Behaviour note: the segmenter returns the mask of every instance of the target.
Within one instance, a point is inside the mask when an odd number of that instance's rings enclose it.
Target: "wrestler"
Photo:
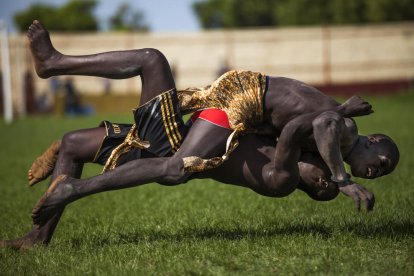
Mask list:
[[[40,23],[35,21],[29,28],[29,38],[38,76],[45,77],[60,74],[92,75],[110,78],[122,78],[140,75],[143,81],[142,101],[149,103],[136,110],[135,121],[139,121],[147,112],[139,112],[154,105],[156,109],[167,109],[166,113],[171,115],[170,124],[176,127],[168,135],[173,153],[180,146],[181,156],[176,154],[159,168],[167,171],[173,182],[184,181],[192,172],[215,166],[228,156],[229,151],[234,149],[234,138],[231,142],[223,158],[203,159],[217,156],[231,134],[246,133],[250,131],[273,131],[272,135],[277,136],[285,124],[299,115],[312,112],[329,110],[338,112],[324,112],[312,120],[313,128],[314,144],[331,171],[333,180],[344,185],[349,179],[342,162],[342,153],[350,165],[353,174],[360,177],[373,178],[389,173],[394,169],[398,160],[398,151],[395,145],[388,137],[376,135],[367,137],[358,135],[355,123],[352,119],[340,116],[349,105],[342,105],[315,89],[295,80],[275,77],[266,77],[261,74],[245,71],[235,71],[225,74],[208,89],[199,91],[186,90],[176,96],[174,84],[168,64],[164,56],[156,49],[146,49],[104,53],[86,56],[69,56],[61,54],[53,48],[47,32]],[[189,111],[210,107],[218,107],[228,115],[231,130],[219,128],[213,125],[206,126],[204,122],[193,125],[184,143],[196,154],[185,156],[181,140],[183,136],[180,110]],[[106,166],[110,168],[117,166],[117,158],[135,146],[144,148],[145,134],[142,138],[137,135],[140,130],[133,127],[127,139]],[[354,114],[348,111],[348,116],[368,115],[371,111],[370,105],[366,104],[366,109]],[[150,163],[159,164],[160,160],[151,159]],[[37,213],[33,216],[38,217],[41,208],[37,208]],[[129,174],[137,173],[139,167]],[[207,133],[207,137],[201,137],[203,133]],[[199,143],[204,139],[209,143]],[[154,98],[152,104],[147,100]],[[215,139],[206,139],[210,135]],[[90,130],[99,132],[103,130]]]
[[[327,110],[355,116],[368,114],[371,110],[369,105],[364,109],[358,109],[357,113],[347,110],[352,104],[341,105],[315,89],[297,81],[284,78],[269,78],[257,73],[245,72],[232,72],[232,79],[241,77],[245,83],[234,83],[238,86],[252,81],[251,94],[253,116],[248,122],[239,115],[247,114],[244,109],[234,116],[238,111],[222,101],[218,107],[228,112],[231,129],[222,128],[201,120],[196,121],[182,145],[179,138],[175,146],[179,146],[180,150],[170,158],[152,158],[141,164],[136,160],[119,167],[110,174],[105,174],[93,180],[89,180],[89,184],[98,181],[105,177],[105,184],[95,191],[124,188],[136,185],[142,172],[148,172],[147,166],[158,169],[149,171],[148,180],[178,183],[186,181],[194,168],[203,169],[221,163],[220,159],[204,160],[222,154],[228,137],[232,134],[243,133],[257,129],[262,133],[271,130],[273,137],[279,134],[285,124],[303,113],[320,112],[319,118],[312,118],[313,129],[316,145],[333,175],[333,180],[344,185],[350,182],[343,167],[340,149],[351,165],[354,175],[372,178],[391,172],[399,159],[394,145],[387,137],[383,138],[357,136],[355,122],[334,112],[321,112]],[[160,94],[165,98],[172,97],[177,103],[173,80],[165,57],[158,50],[148,49],[105,53],[87,56],[64,56],[52,47],[47,31],[36,21],[30,26],[28,34],[37,72],[41,78],[59,74],[72,74],[100,76],[110,78],[122,78],[140,75],[143,81],[143,85],[141,102],[146,102]],[[51,183],[59,183],[56,176],[63,174],[78,178],[83,165],[79,160],[91,161],[105,136],[105,130],[103,127],[66,134],[62,143],[63,149],[75,148],[66,146],[76,141],[76,152],[62,150],[59,154]],[[209,91],[187,91],[182,94],[180,108],[186,109],[210,107],[208,101]],[[44,206],[47,195],[39,203],[33,213],[35,222],[43,225],[50,222],[50,216],[59,217],[61,212],[48,203]],[[136,145],[145,148],[145,144],[136,137],[137,131],[132,131],[127,144],[121,145],[123,149]],[[222,78],[213,88],[221,87],[223,83],[232,86],[228,78]],[[363,155],[362,161],[353,157],[359,154]],[[64,203],[56,202],[55,206],[64,207]],[[237,96],[228,99],[238,101]],[[42,207],[47,207],[48,211],[44,212]],[[58,187],[53,184],[51,191]],[[84,185],[90,189],[93,185]],[[198,97],[198,102],[192,103]],[[136,166],[132,171],[130,166]]]

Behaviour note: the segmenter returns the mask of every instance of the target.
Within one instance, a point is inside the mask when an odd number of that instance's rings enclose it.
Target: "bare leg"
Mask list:
[[[59,155],[53,173],[51,180],[51,184],[56,183],[57,176],[65,174],[78,179],[81,175],[84,163],[92,161],[100,146],[101,142],[105,136],[106,132],[104,127],[99,127],[97,128],[75,131],[67,134],[63,137]],[[24,236],[15,240],[5,241],[2,242],[1,246],[6,246],[18,249],[22,249],[30,247],[36,244],[48,244],[51,239],[58,222],[64,209],[64,207],[57,209],[41,227],[35,226]]]
[[[55,49],[52,44],[48,32],[38,21],[34,21],[28,31],[28,38],[30,43],[30,47],[35,63],[36,72],[40,77],[45,78],[58,75],[83,75],[94,76],[117,79],[122,79],[137,76],[141,76],[142,82],[142,90],[141,103],[144,103],[163,92],[175,88],[175,84],[168,61],[160,51],[150,48],[125,51],[116,51],[90,55],[76,56],[70,56],[62,54]]]
[[[29,28],[28,37],[37,72],[40,77],[45,78],[52,76],[65,74],[70,75],[88,75],[118,79],[123,78],[127,78],[140,75],[142,80],[142,91],[141,102],[146,102],[161,93],[176,87],[170,69],[169,64],[162,53],[154,49],[145,49],[126,51],[112,52],[83,56],[71,56],[63,55],[54,48],[51,42],[48,31],[36,20]],[[48,243],[63,211],[63,207],[54,209],[55,213],[48,216],[49,220],[44,222],[41,227],[36,226],[25,237],[12,241],[2,243],[15,248],[19,248],[32,245],[35,243]],[[83,163],[92,159],[98,148],[99,144],[102,139],[103,135],[98,139],[91,138],[88,140],[98,142],[97,146],[92,146],[94,152],[89,157],[73,158],[72,159],[65,154],[60,154],[51,180],[51,184],[56,183],[56,176],[63,174],[73,177],[79,178],[83,167]]]
[[[151,158],[143,160],[135,160],[127,163],[107,173],[83,180],[75,179],[68,177],[57,182],[51,187],[39,201],[33,211],[33,219],[35,224],[42,225],[47,222],[52,215],[59,209],[76,200],[89,195],[105,191],[127,188],[154,182],[168,183],[170,185],[174,185],[185,182],[190,175],[184,171],[182,158],[186,156],[198,156],[204,158],[208,158],[221,155],[224,151],[227,138],[231,130],[220,127],[203,120],[197,120],[191,129],[179,150],[173,157],[168,158]],[[204,146],[193,146],[195,144]]]
[[[174,81],[172,75],[168,62],[162,53],[155,49],[141,49],[137,50],[109,52],[91,55],[75,56],[71,56],[65,55],[57,51],[53,46],[48,32],[39,21],[35,20],[30,26],[27,34],[30,43],[30,47],[35,64],[36,70],[39,76],[45,78],[57,75],[87,75],[118,79],[133,77],[139,75],[142,80],[142,89],[141,102],[146,102],[159,94],[175,87]],[[41,177],[37,177],[32,170],[29,173],[29,179],[30,183],[40,181]],[[53,167],[48,165],[48,168]],[[42,174],[43,177],[47,174]]]

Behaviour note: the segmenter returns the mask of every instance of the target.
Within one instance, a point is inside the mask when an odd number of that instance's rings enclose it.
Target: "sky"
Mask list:
[[[99,0],[95,10],[95,14],[101,26],[106,29],[107,24],[107,20],[116,10],[120,3],[128,2],[133,9],[139,9],[143,11],[145,18],[145,22],[149,25],[152,32],[162,33],[165,32],[197,32],[200,28],[197,18],[192,9],[191,4],[198,0],[144,0],[140,1],[134,0]],[[59,6],[67,2],[67,0],[0,0],[0,19],[7,23],[9,32],[15,32],[15,28],[13,25],[13,14],[18,11],[22,11],[28,8],[34,3],[44,3]]]

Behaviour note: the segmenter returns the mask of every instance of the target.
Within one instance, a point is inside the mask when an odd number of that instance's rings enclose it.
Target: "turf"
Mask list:
[[[212,181],[195,181],[175,187],[164,187],[154,184],[132,189],[99,194],[80,200],[67,208],[50,246],[46,248],[36,248],[23,252],[18,252],[8,249],[0,249],[0,275],[82,275],[86,274],[135,275],[161,274],[166,275],[198,274],[207,275],[226,275],[230,274],[251,275],[285,274],[414,275],[414,192],[413,159],[414,93],[391,97],[368,98],[376,111],[373,115],[358,119],[358,125],[363,133],[384,132],[394,137],[401,149],[401,158],[399,167],[393,174],[374,181],[358,181],[376,194],[376,207],[373,213],[356,212],[350,199],[342,195],[330,202],[315,202],[298,190],[287,198],[277,199],[262,197],[247,189],[225,185]],[[18,120],[10,125],[0,124],[0,238],[9,239],[18,237],[30,229],[30,210],[46,188],[46,182],[29,189],[26,180],[26,172],[32,161],[52,141],[71,129],[95,126],[102,119],[127,122],[131,120],[130,114],[81,118],[37,117]],[[84,172],[85,177],[100,172],[100,167],[87,165]]]

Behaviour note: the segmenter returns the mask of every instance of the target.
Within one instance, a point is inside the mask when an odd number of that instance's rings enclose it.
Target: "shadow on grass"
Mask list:
[[[295,224],[297,225],[274,226],[270,226],[259,229],[241,229],[243,228],[226,229],[218,227],[194,228],[186,228],[181,230],[176,233],[171,233],[163,231],[159,231],[126,233],[119,233],[119,243],[139,243],[145,240],[146,242],[150,241],[167,240],[176,241],[178,242],[191,239],[198,240],[220,239],[233,241],[235,240],[250,239],[254,239],[266,237],[299,235],[312,235],[321,237],[325,239],[329,238],[331,235],[330,229],[323,225],[313,224],[305,225]]]
[[[396,221],[390,220],[392,221],[383,221],[379,223],[375,224],[363,222],[351,222],[343,224],[340,229],[341,231],[346,232],[352,233],[360,237],[365,238],[375,238],[380,237],[391,238],[395,238],[414,237],[414,222],[410,220],[406,220]]]
[[[140,230],[128,233],[118,233],[118,238],[105,238],[96,236],[88,241],[96,246],[101,247],[109,245],[132,244],[138,244],[152,242],[163,241],[180,242],[194,240],[225,240],[234,241],[246,239],[257,239],[269,237],[300,235],[311,235],[320,237],[327,240],[331,235],[331,230],[323,224],[301,224],[281,225],[265,226],[258,229],[246,229],[238,228],[226,229],[218,227],[192,228],[184,228],[175,232],[163,230]],[[77,248],[82,246],[82,241],[84,241],[84,237],[80,238],[75,238],[71,239],[72,247]]]
[[[235,241],[239,240],[248,239],[252,240],[269,237],[277,238],[287,236],[311,236],[318,237],[325,240],[331,238],[334,231],[351,233],[362,238],[378,238],[382,237],[389,238],[397,238],[410,237],[414,236],[414,223],[411,221],[384,221],[375,225],[362,222],[352,222],[346,223],[336,226],[327,226],[323,223],[285,223],[277,225],[266,225],[258,229],[240,228],[242,227],[229,229],[221,227],[189,228],[181,229],[174,233],[166,230],[140,230],[129,233],[119,233],[117,238],[109,238],[95,237],[92,243],[97,246],[101,246],[127,244],[138,244],[150,242],[164,241],[179,242],[195,240],[207,240],[211,239]],[[77,239],[72,239],[72,246],[77,247],[81,245],[81,240]]]

